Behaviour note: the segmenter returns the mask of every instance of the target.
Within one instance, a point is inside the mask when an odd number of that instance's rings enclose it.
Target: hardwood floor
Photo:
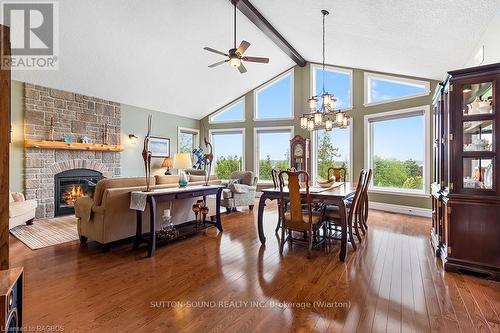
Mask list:
[[[313,254],[313,258],[308,261],[306,248],[302,246],[285,247],[284,257],[279,257],[277,240],[274,236],[277,210],[267,209],[265,215],[267,243],[264,248],[259,243],[254,215],[246,211],[223,216],[224,233],[218,234],[213,227],[205,234],[158,248],[155,258],[145,258],[146,250],[132,252],[132,244],[124,244],[105,253],[91,243],[87,249],[75,242],[32,251],[11,236],[11,266],[25,266],[25,295],[24,322],[26,326],[55,325],[69,332],[285,332],[291,331],[340,332],[500,332],[500,283],[467,276],[445,273],[433,256],[429,242],[429,219],[374,211],[370,211],[368,235],[356,252],[349,251],[348,260],[345,264],[338,260],[339,245],[328,255],[318,248]]]

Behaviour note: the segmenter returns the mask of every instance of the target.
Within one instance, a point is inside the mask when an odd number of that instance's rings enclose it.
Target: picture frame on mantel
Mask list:
[[[149,150],[152,154],[151,157],[156,158],[163,158],[170,157],[170,139],[168,138],[151,136],[149,142]]]

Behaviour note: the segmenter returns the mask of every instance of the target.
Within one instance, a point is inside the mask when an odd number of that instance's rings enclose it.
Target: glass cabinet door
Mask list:
[[[466,115],[489,114],[493,113],[492,101],[493,99],[493,82],[487,82],[483,83],[478,83],[463,85],[463,114]]]
[[[469,82],[461,84],[460,89],[462,108],[461,119],[459,123],[461,134],[461,147],[457,147],[461,153],[461,157],[457,161],[459,164],[461,160],[462,176],[462,189],[466,191],[490,191],[495,189],[494,173],[496,153],[496,140],[495,103],[494,99],[495,95],[495,85],[494,81],[485,80],[485,82]]]

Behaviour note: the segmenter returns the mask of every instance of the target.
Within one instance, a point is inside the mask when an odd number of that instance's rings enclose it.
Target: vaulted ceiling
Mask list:
[[[228,65],[211,69],[206,66],[223,59],[202,49],[206,45],[225,52],[232,46],[232,7],[229,0],[105,0],[65,0],[59,2],[59,27],[60,65],[58,71],[14,71],[13,79],[103,98],[154,110],[200,119],[215,110],[294,65],[292,61],[243,15],[238,12],[238,42],[243,39],[251,43],[248,55],[271,57],[270,64],[247,64],[248,73],[242,75]],[[320,9],[328,9],[331,13],[327,20],[327,62],[333,64],[438,79],[448,70],[461,67],[471,55],[478,39],[500,7],[500,0],[447,0],[443,1],[421,0],[408,1],[324,0],[250,0],[254,5],[307,61],[321,62],[321,20]]]

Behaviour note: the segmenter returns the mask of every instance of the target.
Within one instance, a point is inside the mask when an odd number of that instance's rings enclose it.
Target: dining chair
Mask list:
[[[345,182],[346,180],[347,169],[344,167],[329,167],[327,171],[327,179],[330,179],[331,175],[335,176],[337,182]]]
[[[363,235],[368,228],[367,222],[369,209],[368,198],[368,191],[371,180],[373,174],[373,170],[369,168],[368,174],[366,178],[363,192],[363,196],[361,204],[360,213],[358,217],[359,219],[359,223],[362,228],[363,228]]]
[[[308,243],[308,258],[311,258],[313,243],[316,245],[323,242],[319,240],[319,230],[324,227],[323,237],[326,235],[326,229],[324,221],[324,204],[320,210],[313,210],[312,200],[309,191],[309,176],[307,172],[303,171],[280,171],[279,176],[280,197],[279,204],[279,212],[281,223],[280,255],[283,253],[284,245],[286,241],[290,241],[290,245],[295,241],[302,241],[302,239],[294,238],[293,231],[302,232],[306,237],[305,239]],[[300,178],[305,180],[303,191],[304,191],[305,197],[303,201],[300,184]],[[287,185],[287,192],[285,188],[285,180],[284,176],[286,176]]]
[[[348,240],[351,244],[354,250],[356,250],[356,244],[353,236],[356,235],[360,243],[361,239],[358,223],[362,205],[361,204],[364,199],[363,193],[368,175],[367,170],[361,170],[355,193],[351,203],[346,205],[347,217],[347,226],[342,226],[340,212],[338,206],[328,205],[325,210],[325,220],[328,224],[327,228],[329,232],[333,231],[338,232],[340,228],[347,227]],[[329,238],[333,238],[330,234]]]
[[[273,168],[271,171],[272,178],[273,182],[274,189],[278,189],[279,187],[279,176],[278,176],[281,171],[281,169],[279,168]],[[281,226],[281,221],[279,215],[278,218],[277,225],[275,229],[275,233],[279,233],[278,232]],[[287,168],[287,171],[296,171],[296,169],[292,167],[293,168]],[[286,207],[288,203],[286,201],[285,203],[285,207]]]

